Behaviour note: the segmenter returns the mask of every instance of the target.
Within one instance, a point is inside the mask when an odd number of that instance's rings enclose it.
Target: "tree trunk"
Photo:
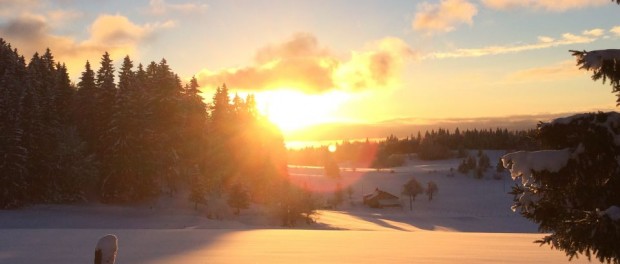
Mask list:
[[[410,204],[410,211],[412,211],[413,196],[411,195],[409,196],[410,200],[409,198]]]

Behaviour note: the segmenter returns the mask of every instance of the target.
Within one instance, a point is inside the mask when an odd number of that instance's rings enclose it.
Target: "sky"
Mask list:
[[[120,0],[82,1],[72,0],[0,0],[0,36],[28,58],[35,52],[43,52],[49,47],[57,60],[67,64],[72,78],[76,83],[87,59],[97,68],[103,52],[108,51],[117,64],[128,54],[134,62],[147,63],[165,58],[173,70],[184,80],[196,76],[206,99],[210,98],[217,87],[226,84],[232,93],[256,95],[260,111],[281,127],[287,140],[307,140],[382,137],[398,130],[402,135],[424,127],[510,126],[529,124],[533,127],[537,121],[577,112],[616,110],[615,97],[609,85],[591,81],[589,74],[577,68],[569,50],[589,50],[615,48],[620,44],[620,22],[616,18],[620,7],[608,0],[435,0],[431,1],[321,0],[274,1],[266,0],[159,0],[128,1]]]

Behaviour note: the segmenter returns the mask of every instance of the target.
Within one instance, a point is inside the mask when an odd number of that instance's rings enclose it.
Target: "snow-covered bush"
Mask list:
[[[510,169],[513,179],[521,178],[521,183],[513,187],[514,201],[513,210],[518,211],[525,217],[539,224],[539,231],[552,233],[537,242],[550,245],[565,252],[571,259],[581,253],[589,258],[593,256],[602,261],[620,263],[620,199],[620,114],[615,112],[603,113],[580,114],[539,125],[539,139],[544,147],[551,150],[529,152],[521,151],[507,154],[501,158],[505,166]]]

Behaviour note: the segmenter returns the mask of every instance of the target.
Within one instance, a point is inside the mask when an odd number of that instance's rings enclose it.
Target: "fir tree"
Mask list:
[[[112,144],[112,142],[105,142],[102,140],[103,134],[107,132],[110,127],[116,95],[116,87],[114,73],[115,69],[108,53],[106,51],[102,56],[100,63],[100,68],[97,70],[95,78],[95,87],[96,89],[94,107],[94,113],[95,121],[93,125],[95,131],[93,137],[94,143],[93,145],[94,149],[98,155],[102,156],[106,146]]]
[[[24,91],[23,87],[26,77],[26,66],[23,58],[15,51],[11,49],[10,45],[0,38],[0,208],[12,208],[20,206],[27,201],[26,192],[29,184],[28,181],[28,149],[24,141],[23,116],[23,97]]]
[[[77,85],[76,97],[74,101],[73,110],[73,115],[79,131],[82,136],[87,143],[92,152],[97,139],[97,132],[95,123],[97,120],[96,116],[97,112],[95,107],[97,98],[97,90],[95,82],[95,74],[91,67],[90,63],[87,61],[85,64],[85,68],[81,75],[80,80]]]
[[[228,196],[228,202],[229,206],[235,208],[235,215],[239,215],[240,211],[240,209],[244,209],[248,208],[249,204],[249,198],[248,191],[240,184],[234,184],[230,189]]]
[[[528,177],[524,184],[513,187],[514,203],[513,210],[517,210],[525,217],[537,223],[541,232],[551,233],[537,242],[550,245],[554,248],[564,251],[571,259],[581,253],[589,258],[593,256],[602,262],[618,263],[620,259],[620,219],[613,217],[612,210],[620,205],[620,166],[617,161],[620,149],[615,140],[617,133],[609,128],[619,126],[620,114],[612,112],[611,113],[583,114],[567,118],[568,122],[560,122],[540,125],[539,139],[548,149],[563,149],[572,153],[565,166],[557,171],[532,171],[523,177]],[[503,159],[514,168],[520,166],[519,161],[512,158],[511,154],[507,154]]]

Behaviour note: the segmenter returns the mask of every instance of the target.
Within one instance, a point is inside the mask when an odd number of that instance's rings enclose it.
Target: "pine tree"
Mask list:
[[[168,189],[168,193],[172,195],[176,193],[179,182],[181,166],[180,162],[181,136],[181,127],[183,123],[183,115],[180,106],[182,101],[181,97],[181,93],[183,89],[179,79],[171,70],[164,58],[157,64],[151,63],[147,69],[147,74],[153,74],[150,81],[149,92],[151,96],[149,100],[152,118],[148,119],[152,122],[154,134],[153,137],[158,142],[154,152],[158,176]]]
[[[249,204],[249,197],[248,192],[243,185],[239,184],[234,184],[230,189],[227,202],[228,202],[229,206],[235,208],[235,215],[239,215],[240,213],[240,209],[244,209],[248,208]]]
[[[199,85],[195,77],[192,77],[190,81],[185,87],[182,102],[183,107],[184,123],[181,136],[183,143],[180,151],[182,156],[181,160],[183,168],[187,171],[188,176],[191,186],[190,200],[194,201],[196,208],[198,203],[203,203],[207,192],[206,179],[204,175],[206,174],[206,169],[205,165],[207,156],[205,154],[207,147],[207,113],[206,105],[199,94]]]
[[[24,60],[16,51],[12,50],[10,45],[0,38],[0,208],[12,208],[20,206],[27,201],[26,192],[28,185],[28,164],[29,153],[24,141],[23,114],[23,97],[24,91],[23,87],[26,77],[26,66]]]
[[[554,248],[564,251],[570,259],[583,254],[589,259],[593,256],[601,262],[620,263],[620,191],[620,165],[617,158],[620,154],[620,147],[617,140],[620,123],[620,114],[615,112],[599,113],[582,114],[564,118],[545,124],[540,124],[537,139],[548,149],[560,149],[571,154],[564,166],[556,171],[544,170],[540,171],[532,170],[518,175],[517,169],[522,161],[516,158],[515,153],[506,154],[503,159],[507,164],[511,164],[513,176],[525,177],[523,184],[513,187],[514,202],[513,209],[518,211],[525,217],[539,224],[539,231],[551,234],[536,242],[543,244],[549,244]],[[592,80],[609,81],[613,91],[618,97],[617,102],[620,106],[620,50],[603,50],[587,51],[570,51],[577,59],[577,64],[580,68],[592,72]],[[611,1],[620,4],[620,0]]]
[[[133,71],[133,63],[130,58],[126,56],[119,72],[118,92],[116,94],[111,117],[106,130],[101,137],[102,141],[112,143],[104,147],[101,159],[103,164],[102,187],[102,197],[108,201],[133,201],[150,197],[155,194],[144,190],[154,189],[153,181],[148,178],[153,173],[149,170],[148,161],[151,157],[145,150],[146,146],[142,140],[144,136],[139,106],[139,99],[141,95],[139,91],[135,73]]]
[[[553,122],[539,126],[539,139],[547,149],[558,149],[572,153],[564,167],[556,171],[543,170],[523,172],[524,184],[513,187],[514,203],[513,210],[518,210],[521,215],[539,224],[540,231],[551,234],[536,242],[551,245],[555,248],[564,251],[571,259],[581,253],[589,258],[593,256],[602,262],[620,263],[620,218],[612,213],[613,209],[620,211],[620,167],[616,158],[620,153],[620,149],[615,140],[618,133],[610,128],[620,126],[620,113],[612,113],[582,114],[564,118],[562,122]],[[514,154],[508,154],[503,157],[506,164],[512,164],[512,168],[518,168],[523,161],[514,157]],[[511,171],[515,177],[517,171]]]
[[[52,87],[54,82],[54,65],[53,57],[48,49],[43,57],[35,53],[27,66],[27,76],[25,84],[26,88],[23,105],[24,113],[23,117],[24,121],[25,145],[29,152],[29,181],[28,196],[31,202],[49,202],[53,195],[57,191],[56,186],[57,175],[55,175],[53,169],[58,165],[53,163],[54,151],[57,143],[55,138],[59,132],[60,124],[54,110],[54,100]]]
[[[116,94],[116,86],[115,82],[113,61],[110,58],[109,53],[105,52],[102,56],[100,63],[100,67],[97,71],[95,77],[95,85],[96,89],[94,105],[94,116],[95,120],[93,126],[95,130],[93,137],[94,149],[99,156],[103,156],[105,148],[113,142],[103,142],[103,136],[110,127],[114,106]]]
[[[98,131],[96,129],[95,122],[97,121],[96,101],[98,96],[95,81],[95,74],[91,67],[90,63],[87,61],[85,64],[85,68],[81,75],[80,80],[77,85],[77,90],[73,106],[73,117],[80,133],[86,142],[90,151],[94,151],[94,147],[96,143]]]
[[[209,131],[210,139],[208,149],[209,160],[207,162],[209,167],[213,168],[210,172],[209,181],[209,185],[215,193],[220,192],[225,184],[234,172],[233,169],[233,158],[234,156],[231,141],[233,137],[231,111],[230,99],[226,85],[221,86],[223,87],[218,87],[213,97],[212,103],[209,107]]]

